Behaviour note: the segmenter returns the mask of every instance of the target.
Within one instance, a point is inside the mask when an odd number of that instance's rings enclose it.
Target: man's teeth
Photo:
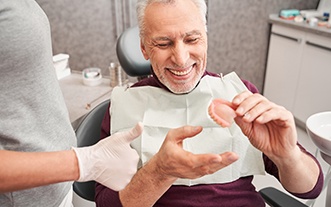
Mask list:
[[[193,67],[191,67],[187,70],[182,71],[174,70],[170,70],[172,69],[168,70],[175,75],[179,76],[183,76],[186,75],[191,72],[191,71]]]

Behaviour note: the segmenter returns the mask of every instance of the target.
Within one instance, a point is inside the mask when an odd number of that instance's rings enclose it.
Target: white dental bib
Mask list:
[[[195,137],[185,139],[182,147],[186,150],[196,154],[209,153],[214,153],[219,154],[228,151],[233,151],[239,155],[239,159],[233,164],[210,175],[206,175],[197,179],[179,179],[173,184],[178,185],[189,185],[232,182],[240,177],[265,173],[263,161],[261,152],[254,148],[238,126],[234,123],[228,128],[222,128],[211,119],[208,114],[208,107],[212,100],[216,98],[221,98],[231,101],[235,95],[247,89],[238,76],[233,72],[221,78],[209,76],[203,77],[198,85],[190,94],[178,95],[171,93],[163,89],[149,86],[135,87],[127,89],[123,87],[115,87],[111,96],[111,134],[130,129],[138,122],[144,123],[144,130],[141,136],[133,141],[131,145],[139,153],[141,161],[139,168],[147,162],[153,155],[157,153],[163,142],[168,131],[173,128],[177,128],[185,125],[202,126],[204,130]]]

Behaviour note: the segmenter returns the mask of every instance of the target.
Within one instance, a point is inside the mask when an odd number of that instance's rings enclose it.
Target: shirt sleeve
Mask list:
[[[112,207],[122,207],[121,201],[120,201],[118,192],[108,188],[98,183],[97,182],[96,187],[95,202],[97,207],[109,207],[110,203]]]
[[[247,89],[253,93],[259,93],[259,92],[256,86],[250,82],[246,80],[242,79],[243,82],[247,88]]]

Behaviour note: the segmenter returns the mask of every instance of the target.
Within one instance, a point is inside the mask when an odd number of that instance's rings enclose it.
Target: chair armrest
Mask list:
[[[300,202],[294,198],[279,190],[275,188],[271,187],[267,187],[260,190],[259,192],[262,196],[266,203],[272,207],[308,207],[308,206]]]

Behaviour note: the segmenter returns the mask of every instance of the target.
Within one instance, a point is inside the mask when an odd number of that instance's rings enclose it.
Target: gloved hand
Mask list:
[[[137,165],[139,160],[139,156],[135,150],[130,147],[130,143],[136,138],[140,136],[143,130],[143,126],[142,123],[138,123],[135,127],[128,131],[116,133],[111,136],[106,138],[91,146],[79,148],[73,148],[76,154],[79,164],[80,176],[78,181],[82,182],[87,181],[94,180],[116,191],[122,190],[130,181],[137,170]]]

